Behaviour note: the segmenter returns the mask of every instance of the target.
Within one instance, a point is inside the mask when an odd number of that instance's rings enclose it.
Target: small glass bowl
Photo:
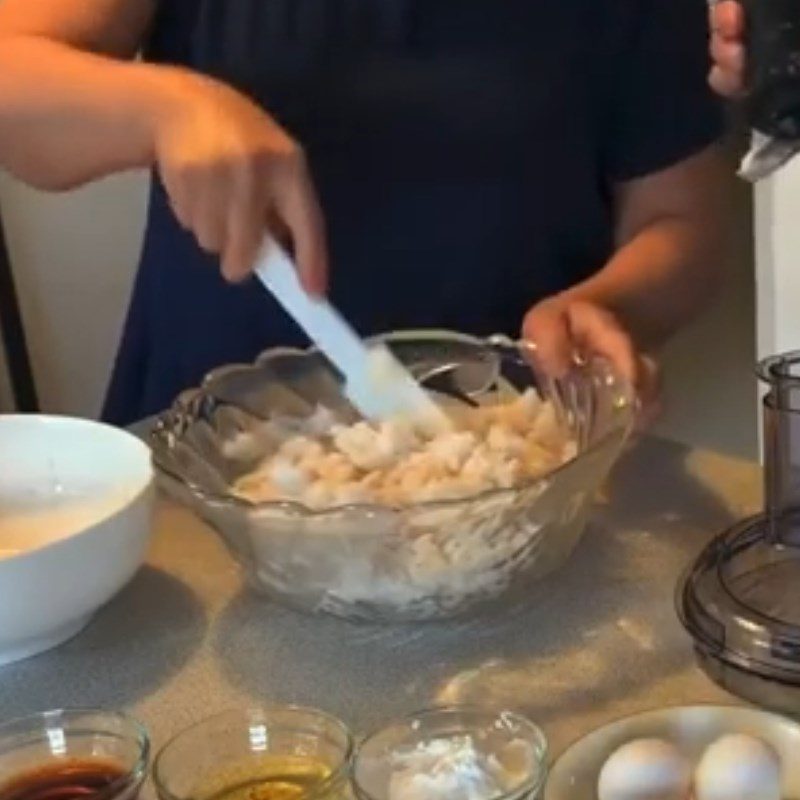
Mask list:
[[[309,783],[302,797],[336,800],[347,798],[348,773],[353,750],[353,738],[343,722],[316,709],[278,705],[225,712],[203,720],[178,734],[162,748],[155,759],[153,774],[156,789],[161,800],[206,800],[267,796],[255,790],[260,781],[275,777],[278,770],[291,782],[292,777],[302,780],[304,774]],[[318,777],[308,768],[309,761],[322,766]]]
[[[62,765],[66,767],[82,762],[112,765],[121,771],[119,778],[99,790],[105,800],[132,800],[137,794],[147,772],[150,749],[147,733],[140,723],[123,713],[96,709],[74,709],[70,710],[54,710],[10,721],[0,725],[0,795],[4,784],[13,783],[29,774],[45,773]]]
[[[389,800],[393,766],[402,762],[407,770],[410,758],[435,742],[462,740],[470,744],[482,759],[505,771],[508,784],[490,800],[532,800],[539,797],[546,778],[547,742],[543,732],[529,720],[515,713],[474,706],[445,706],[420,712],[392,723],[367,737],[358,747],[354,757],[352,780],[354,791],[358,800]]]

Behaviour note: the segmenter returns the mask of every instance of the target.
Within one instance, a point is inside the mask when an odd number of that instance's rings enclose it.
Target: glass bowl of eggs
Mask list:
[[[272,349],[249,365],[232,365],[212,372],[199,388],[185,392],[157,422],[152,434],[154,459],[166,490],[192,508],[221,535],[254,587],[298,609],[372,621],[420,621],[460,616],[509,597],[561,566],[579,542],[595,495],[621,451],[633,425],[636,405],[633,390],[604,360],[580,363],[558,380],[539,370],[534,346],[501,337],[481,339],[457,333],[415,331],[379,337],[448,415],[449,428],[434,432],[405,417],[373,423],[361,419],[343,394],[340,375],[317,350]]]

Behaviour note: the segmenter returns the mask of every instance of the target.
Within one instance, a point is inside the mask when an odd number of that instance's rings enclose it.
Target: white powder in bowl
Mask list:
[[[388,800],[493,800],[521,786],[531,772],[532,753],[529,745],[522,740],[514,740],[506,746],[500,756],[486,755],[477,748],[471,736],[465,735],[427,741],[410,750],[392,754],[388,793]]]

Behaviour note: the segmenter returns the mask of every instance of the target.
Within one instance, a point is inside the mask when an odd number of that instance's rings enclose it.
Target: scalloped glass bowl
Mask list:
[[[193,509],[219,532],[254,587],[298,609],[372,621],[417,621],[455,617],[507,598],[564,564],[581,537],[594,496],[618,456],[632,427],[635,403],[631,388],[602,360],[579,365],[565,379],[551,380],[536,368],[529,348],[502,337],[479,339],[457,333],[419,331],[380,336],[425,386],[448,402],[488,403],[510,398],[530,387],[555,404],[561,420],[578,442],[578,455],[549,475],[512,489],[491,491],[464,499],[430,502],[398,508],[360,504],[317,512],[294,502],[252,504],[232,496],[229,486],[268,453],[265,442],[249,451],[229,444],[244,433],[259,443],[258,428],[268,416],[307,417],[321,403],[348,422],[356,417],[341,392],[339,376],[319,352],[281,349],[268,350],[254,364],[225,367],[210,374],[200,388],[185,392],[157,422],[152,437],[154,458],[166,490]]]

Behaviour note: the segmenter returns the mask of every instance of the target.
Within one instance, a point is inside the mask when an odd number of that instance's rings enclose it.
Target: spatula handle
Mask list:
[[[311,297],[302,287],[295,267],[286,251],[276,242],[268,236],[263,243],[256,263],[255,274],[284,308],[337,368],[346,376],[353,367],[363,361],[363,344],[357,335],[329,303],[323,299]]]

